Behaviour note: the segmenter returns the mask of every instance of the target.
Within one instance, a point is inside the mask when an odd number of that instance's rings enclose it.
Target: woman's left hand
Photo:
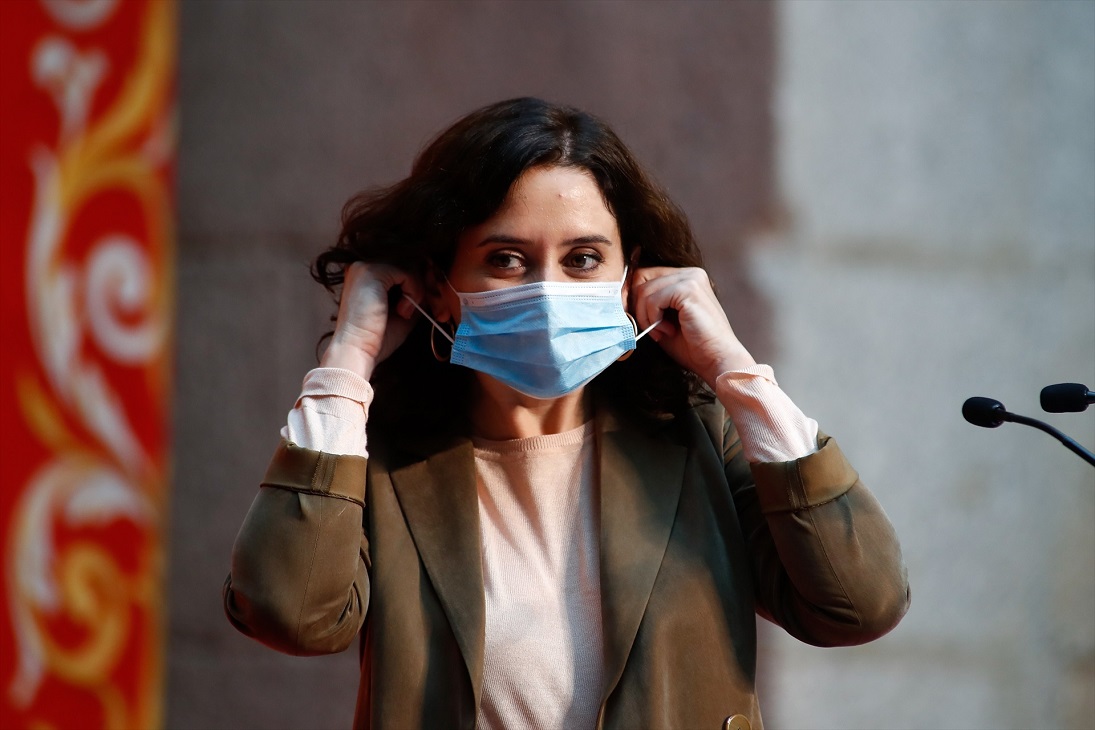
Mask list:
[[[700,376],[713,389],[716,378],[724,372],[754,365],[755,361],[738,339],[714,293],[707,272],[700,268],[649,267],[635,270],[630,283],[630,308],[638,323],[640,332],[659,320],[663,320],[649,334],[677,363]]]

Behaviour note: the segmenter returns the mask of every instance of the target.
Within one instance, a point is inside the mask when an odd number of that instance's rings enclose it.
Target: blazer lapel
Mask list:
[[[480,702],[483,670],[483,652],[485,621],[484,588],[479,537],[478,504],[473,450],[470,442],[466,438],[426,459],[391,472],[392,482],[420,556],[432,584],[446,613],[470,675],[476,707]]]
[[[682,446],[651,438],[637,429],[620,422],[610,412],[601,417],[600,463],[601,549],[601,595],[605,645],[602,705],[619,681],[643,616],[667,546],[680,495],[687,450]]]

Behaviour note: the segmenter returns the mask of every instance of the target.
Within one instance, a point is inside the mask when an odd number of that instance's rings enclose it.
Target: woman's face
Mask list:
[[[588,171],[579,168],[548,166],[529,169],[519,177],[499,210],[485,222],[466,231],[460,236],[448,280],[454,290],[462,292],[479,292],[541,281],[622,281],[625,268],[625,258],[615,217],[606,206],[596,181]],[[435,312],[440,319],[459,321],[459,302],[453,291],[443,284],[436,289],[440,300],[435,302]]]

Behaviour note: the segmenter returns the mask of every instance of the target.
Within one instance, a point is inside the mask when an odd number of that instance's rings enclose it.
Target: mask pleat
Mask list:
[[[635,347],[635,330],[624,312],[618,282],[539,282],[495,291],[461,295],[461,323],[456,334],[452,362],[483,372],[519,391],[540,398],[554,398],[573,391],[600,373],[621,355]]]

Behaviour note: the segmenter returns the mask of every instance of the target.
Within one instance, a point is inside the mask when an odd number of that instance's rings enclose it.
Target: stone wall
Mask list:
[[[1089,447],[1095,446],[1093,413],[1048,416],[1038,408],[1038,391],[1050,382],[1095,382],[1095,4],[1087,2],[969,3],[784,2],[779,7],[777,106],[778,173],[788,224],[766,237],[751,266],[774,310],[775,366],[785,389],[839,441],[888,510],[903,540],[913,591],[912,610],[898,629],[877,643],[856,649],[816,650],[769,630],[768,724],[782,728],[1095,728],[1095,472],[1047,435],[1010,423],[993,432],[964,423],[959,408],[968,395],[995,396],[1016,412],[1045,419]]]

